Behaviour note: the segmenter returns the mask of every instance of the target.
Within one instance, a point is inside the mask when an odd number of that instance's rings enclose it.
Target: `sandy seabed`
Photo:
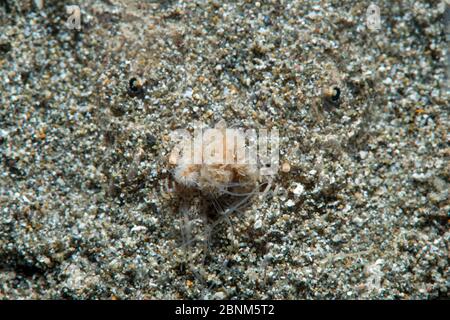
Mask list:
[[[380,24],[370,28],[367,1],[160,1],[146,2],[118,0],[46,1],[41,9],[32,1],[0,1],[0,299],[445,299],[449,290],[449,122],[448,49],[450,8],[447,1],[373,1],[379,10]],[[201,195],[168,191],[173,182],[168,156],[173,146],[169,134],[176,129],[193,129],[196,120],[212,126],[223,119],[232,127],[280,130],[280,162],[291,166],[274,177],[272,191],[216,224],[217,208],[205,206],[210,199]],[[80,28],[71,29],[76,21],[65,8],[78,3],[80,10]]]

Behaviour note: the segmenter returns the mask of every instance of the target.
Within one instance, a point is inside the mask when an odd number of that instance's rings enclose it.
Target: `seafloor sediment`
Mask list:
[[[148,2],[117,0],[93,1],[46,1],[41,10],[31,1],[0,1],[0,299],[76,298],[117,299],[205,298],[210,299],[298,299],[449,298],[449,146],[448,27],[449,7],[445,1],[373,1],[380,9],[380,28],[367,28],[367,1],[158,1]],[[212,210],[200,196],[167,192],[172,180],[167,158],[172,146],[169,136],[174,129],[192,129],[196,120],[211,126],[224,118],[231,127],[280,130],[280,162],[290,164],[290,172],[280,171],[274,180],[274,192],[256,199],[211,230],[204,210]],[[68,28],[66,6],[78,3],[81,9],[81,29]],[[328,88],[338,88],[339,95],[326,96]]]

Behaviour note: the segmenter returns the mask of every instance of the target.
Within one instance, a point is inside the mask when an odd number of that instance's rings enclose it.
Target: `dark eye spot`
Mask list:
[[[331,97],[331,98],[333,102],[337,102],[338,101],[340,97],[341,91],[338,87],[333,87],[333,93]]]
[[[137,91],[138,89],[138,82],[137,78],[134,78],[134,77],[129,80],[129,89],[132,91]]]
[[[143,91],[143,86],[141,81],[138,78],[134,77],[129,80],[128,91],[128,93],[132,96],[136,96],[142,94],[144,90]]]

